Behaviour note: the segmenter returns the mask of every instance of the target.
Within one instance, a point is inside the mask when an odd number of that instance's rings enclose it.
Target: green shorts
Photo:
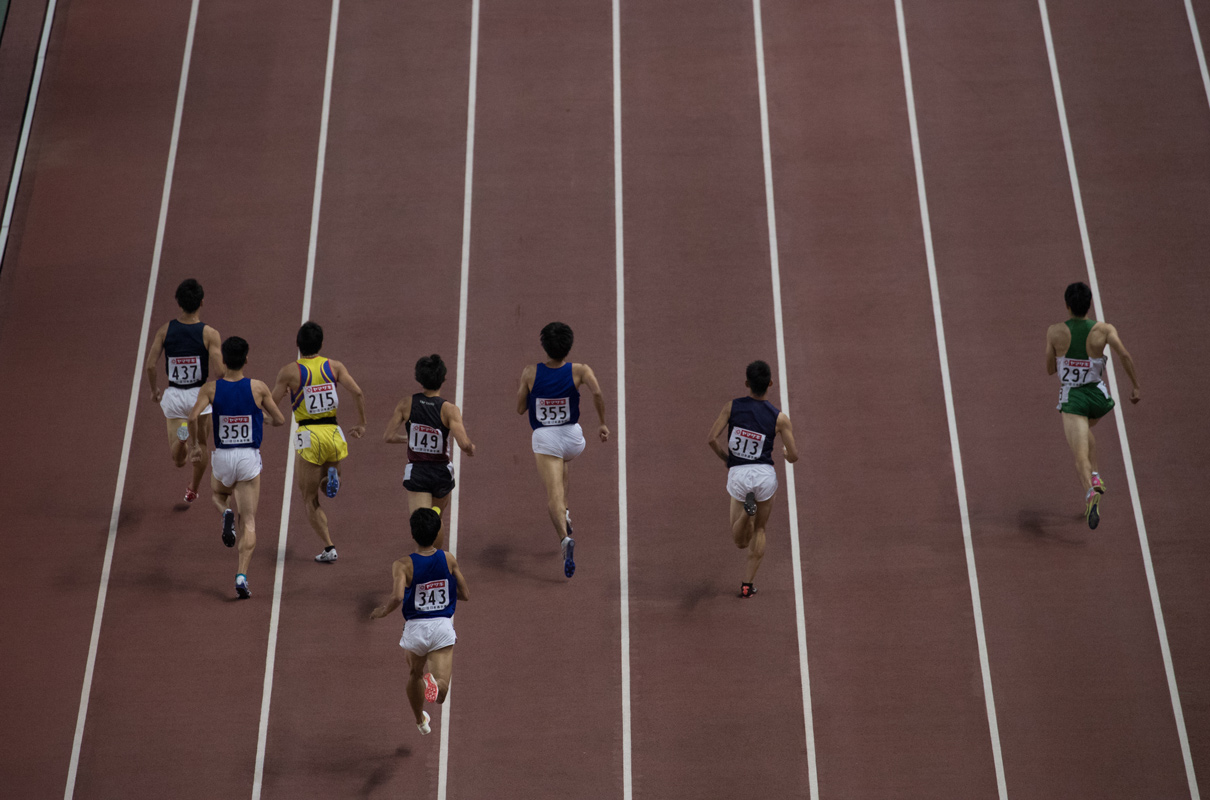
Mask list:
[[[1067,401],[1060,404],[1059,410],[1064,413],[1082,416],[1095,420],[1105,416],[1115,407],[1116,403],[1109,395],[1104,383],[1095,383],[1073,388],[1069,391]]]

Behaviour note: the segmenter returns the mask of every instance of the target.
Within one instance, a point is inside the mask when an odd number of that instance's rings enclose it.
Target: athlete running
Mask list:
[[[348,431],[354,439],[360,439],[367,428],[363,392],[342,363],[322,356],[323,330],[318,324],[308,321],[298,331],[296,341],[300,357],[282,367],[278,374],[272,396],[275,404],[279,404],[289,390],[296,427],[294,437],[296,482],[305,503],[310,524],[324,545],[324,550],[315,557],[316,562],[331,563],[337,561],[337,552],[332,541],[326,515],[319,503],[320,484],[329,498],[335,498],[340,485],[339,464],[348,454],[347,442],[337,420],[338,397],[337,384],[353,394],[360,422]]]
[[[562,322],[551,322],[541,330],[540,342],[548,357],[546,362],[528,366],[523,370],[517,394],[517,414],[528,414],[532,430],[532,446],[539,475],[546,489],[550,517],[560,541],[565,576],[571,578],[575,571],[571,518],[567,505],[568,481],[568,463],[582,452],[586,445],[579,421],[580,386],[586,385],[591,392],[599,421],[598,436],[603,443],[609,440],[609,430],[605,422],[604,397],[596,377],[589,365],[565,362],[574,341],[573,329]]]
[[[1106,489],[1099,475],[1095,439],[1091,429],[1116,406],[1102,377],[1107,360],[1106,344],[1118,355],[1132,383],[1131,403],[1139,402],[1141,395],[1133,361],[1113,325],[1088,318],[1092,297],[1091,288],[1079,281],[1066,287],[1064,298],[1071,319],[1049,327],[1047,334],[1046,367],[1049,375],[1059,374],[1061,389],[1059,403],[1066,439],[1075,458],[1076,468],[1084,490],[1085,516],[1090,529],[1096,529],[1099,523],[1099,502]]]
[[[402,484],[407,492],[409,514],[420,508],[436,507],[443,513],[448,507],[455,480],[451,461],[452,445],[454,441],[469,458],[474,456],[475,448],[466,431],[459,408],[438,395],[446,377],[447,369],[440,355],[434,354],[417,360],[414,374],[423,391],[402,399],[398,404],[383,436],[384,442],[392,444],[407,444],[407,461]],[[402,425],[406,430],[402,433],[398,432]]]
[[[750,598],[756,593],[753,582],[764,555],[766,543],[766,528],[778,482],[773,462],[773,443],[776,435],[782,435],[784,459],[791,464],[799,460],[789,416],[764,399],[772,381],[771,370],[766,362],[757,360],[747,366],[745,384],[750,393],[725,404],[710,431],[708,442],[710,447],[728,466],[727,490],[730,496],[730,524],[736,548],[749,550],[739,597]],[[726,430],[727,447],[718,440]]]
[[[177,468],[185,466],[189,451],[189,430],[186,420],[197,399],[199,389],[207,382],[212,362],[216,373],[221,372],[220,336],[217,331],[200,320],[199,313],[204,297],[203,287],[195,279],[187,279],[178,286],[175,296],[182,313],[158,329],[146,358],[145,369],[152,399],[160,405],[166,419],[170,455]],[[201,481],[209,462],[208,451],[203,449],[203,460],[192,464],[192,476],[184,495],[185,502],[191,503],[196,500]],[[169,386],[164,391],[158,387],[157,363],[162,351],[165,356],[165,365]],[[210,435],[211,411],[208,406],[202,411],[199,434],[203,440]]]
[[[405,622],[399,645],[405,649],[410,672],[406,692],[420,733],[426,735],[431,732],[430,715],[422,709],[425,701],[443,703],[448,692],[452,669],[453,649],[457,638],[452,622],[457,602],[469,600],[467,584],[453,555],[436,546],[442,525],[439,511],[434,508],[419,508],[410,514],[410,528],[418,551],[392,564],[393,588],[388,602],[371,612],[371,619],[381,619],[401,606]]]
[[[243,376],[250,346],[241,337],[230,337],[221,344],[221,351],[225,370],[222,379],[208,382],[200,389],[196,403],[188,416],[188,424],[194,442],[191,452],[193,463],[200,463],[204,457],[201,445],[199,422],[203,409],[212,406],[214,419],[213,434],[216,449],[213,454],[211,480],[212,498],[223,518],[222,541],[225,546],[233,547],[237,540],[237,513],[238,517],[238,571],[235,583],[236,595],[242,600],[250,597],[247,575],[256,541],[255,516],[258,504],[262,463],[260,448],[262,439],[264,415],[268,414],[273,427],[284,425],[286,419],[274,402],[266,383]]]

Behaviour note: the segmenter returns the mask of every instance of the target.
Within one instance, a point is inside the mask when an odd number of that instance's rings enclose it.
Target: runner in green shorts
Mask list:
[[[1102,377],[1107,360],[1105,349],[1107,345],[1117,354],[1132,383],[1131,404],[1140,400],[1140,388],[1133,362],[1114,326],[1088,318],[1092,297],[1091,289],[1083,282],[1068,285],[1065,291],[1065,303],[1072,318],[1048,328],[1046,362],[1048,374],[1058,374],[1062,383],[1058,409],[1061,413],[1066,438],[1075,458],[1076,466],[1085,494],[1085,516],[1090,528],[1095,529],[1099,522],[1099,499],[1106,489],[1098,473],[1096,443],[1091,428],[1116,406]]]

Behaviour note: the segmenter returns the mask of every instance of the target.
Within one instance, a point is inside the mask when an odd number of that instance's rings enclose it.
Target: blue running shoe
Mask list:
[[[222,542],[227,547],[233,547],[236,541],[235,526],[235,516],[234,511],[230,509],[226,509],[223,513],[223,519]]]
[[[340,480],[336,467],[329,467],[327,483],[325,490],[325,494],[330,498],[334,498],[337,494],[340,484]]]
[[[251,595],[246,576],[241,574],[236,576],[235,589],[239,599],[249,599]]]
[[[564,570],[566,578],[571,578],[575,573],[574,550],[575,543],[571,536],[566,536],[562,542],[562,551],[564,559]]]

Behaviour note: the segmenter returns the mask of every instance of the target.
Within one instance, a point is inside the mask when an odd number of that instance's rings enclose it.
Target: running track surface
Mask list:
[[[1062,318],[1061,288],[1088,275],[1038,3],[905,0],[904,15],[930,227],[922,219],[895,3],[890,0],[761,3],[786,369],[783,375],[802,459],[777,499],[756,600],[734,598],[743,558],[729,542],[722,471],[703,440],[722,402],[741,392],[743,364],[777,354],[753,6],[741,2],[620,3],[623,219],[615,221],[612,9],[607,1],[481,0],[466,287],[461,282],[473,6],[466,2],[351,3],[340,8],[310,314],[368,394],[369,432],[352,446],[339,499],[326,503],[341,561],[314,565],[318,544],[295,497],[281,525],[288,446],[283,429],[267,431],[251,603],[231,600],[232,552],[221,549],[210,504],[177,504],[185,477],[167,467],[160,413],[140,386],[77,772],[67,783],[140,334],[190,11],[189,2],[60,0],[0,285],[0,415],[10,421],[0,512],[12,556],[0,568],[8,622],[0,631],[0,783],[5,797],[244,797],[253,793],[279,531],[288,532],[263,767],[263,797],[619,798],[809,796],[808,732],[820,798],[997,798],[998,782],[976,624],[983,625],[1006,797],[1175,798],[1191,796],[1115,419],[1096,428],[1108,494],[1100,529],[1087,531],[1041,354],[1044,325]],[[1210,109],[1183,1],[1052,1],[1049,19],[1100,296],[1140,366],[1145,401],[1123,409],[1193,767],[1205,787],[1210,768],[1210,551],[1197,505],[1210,439],[1199,412],[1210,383],[1197,349],[1210,320]],[[265,379],[290,358],[303,306],[332,5],[328,0],[200,0],[151,324],[173,314],[172,287],[189,275],[206,285],[205,320],[252,343],[250,374]],[[479,453],[461,462],[457,550],[474,597],[461,613],[445,771],[438,713],[428,739],[411,728],[396,624],[365,619],[389,588],[389,562],[407,552],[401,452],[378,439],[394,402],[413,391],[411,364],[429,351],[445,355]],[[606,389],[613,442],[591,442],[571,473],[580,570],[565,582],[513,394],[522,364],[538,358],[537,329],[555,317],[576,329],[575,359],[592,364]],[[931,235],[981,611],[973,604],[925,241]],[[619,484],[616,264],[616,225],[623,229],[627,485]],[[796,502],[813,725],[806,731],[787,504]],[[454,380],[462,289],[468,306],[462,388]],[[622,641],[629,647],[629,728],[623,718]],[[3,136],[18,129],[6,88]],[[1194,0],[1197,20],[1210,25],[1210,1]]]

